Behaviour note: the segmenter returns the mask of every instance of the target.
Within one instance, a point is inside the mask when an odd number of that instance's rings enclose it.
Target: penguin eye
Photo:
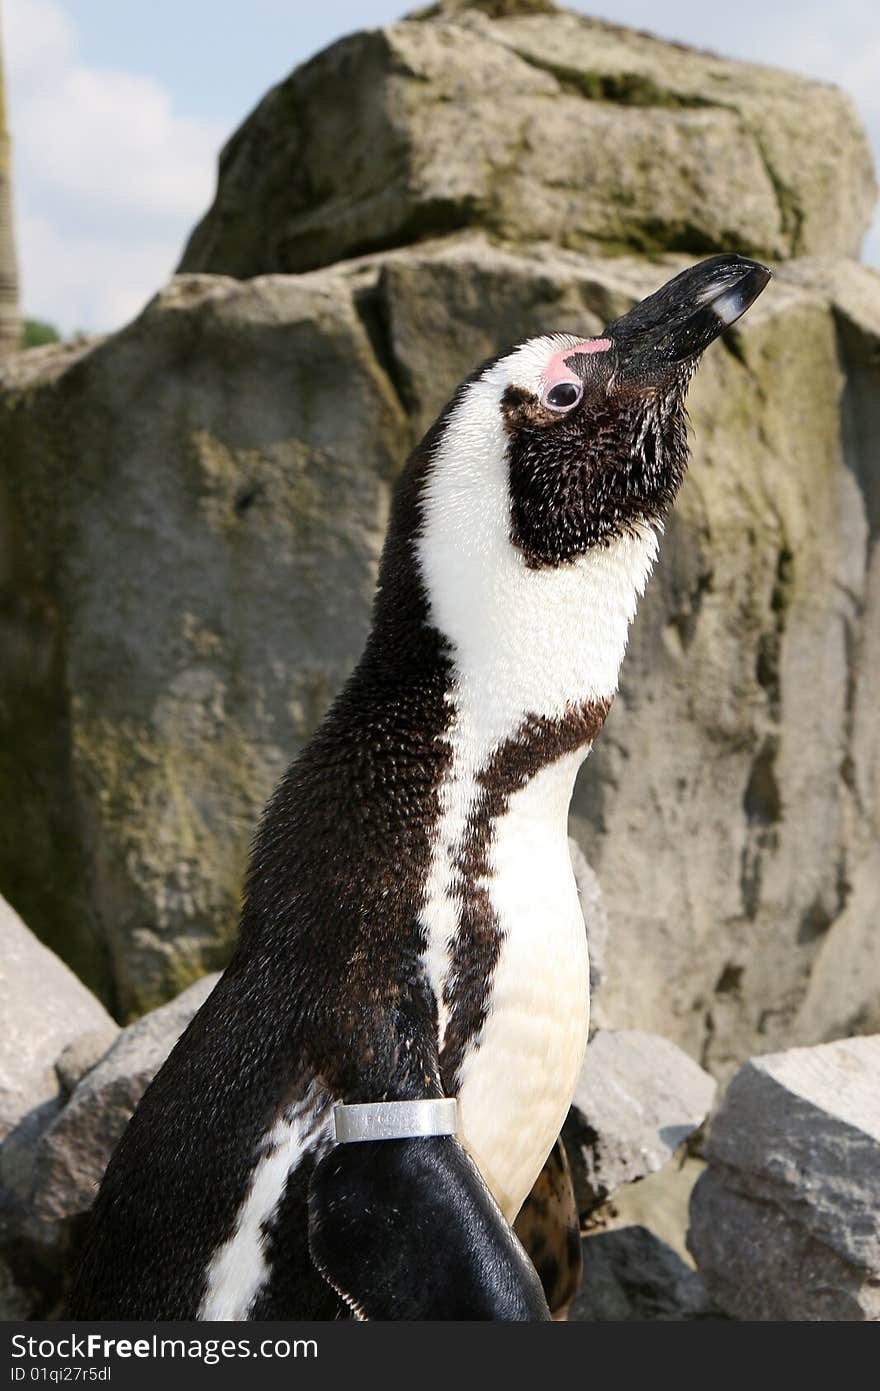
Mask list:
[[[561,381],[552,386],[544,393],[543,404],[552,410],[561,412],[571,410],[580,400],[583,393],[583,387],[572,381]]]

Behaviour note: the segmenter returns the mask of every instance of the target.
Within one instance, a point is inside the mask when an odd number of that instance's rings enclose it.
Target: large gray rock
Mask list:
[[[868,144],[847,98],[837,89],[768,68],[729,61],[542,3],[471,3],[431,5],[420,18],[345,38],[298,69],[270,92],[222,151],[216,202],[191,237],[180,269],[249,276],[270,271],[303,271],[369,250],[476,226],[512,244],[541,238],[583,252],[733,249],[773,258],[810,254],[857,255],[876,196]]]
[[[38,931],[127,1016],[154,1006],[227,959],[236,931],[247,847],[263,803],[291,757],[314,727],[360,648],[370,608],[392,474],[406,448],[402,411],[377,361],[349,284],[329,277],[251,282],[192,277],[173,283],[132,327],[105,344],[10,360],[0,422],[3,483],[0,529],[22,540],[4,559],[0,588],[9,641],[0,724],[0,882],[9,881]]]
[[[569,846],[572,865],[588,939],[591,1004],[591,1024],[595,1017],[595,996],[605,979],[609,929],[607,916],[598,879],[577,842],[570,837]]]
[[[83,1034],[63,1051],[56,1068],[65,1090],[28,1144],[27,1163],[15,1166],[15,1184],[0,1184],[0,1318],[44,1318],[57,1316],[62,1304],[66,1280],[82,1233],[81,1218],[91,1205],[109,1158],[142,1094],[178,1038],[219,978],[215,975],[198,981],[174,1000],[120,1032],[114,1025],[103,1058],[96,1058],[97,1034]],[[6,1150],[14,1138],[10,1136],[0,1149],[0,1159],[6,1167]]]
[[[144,1091],[219,978],[215,973],[195,982],[178,997],[124,1029],[101,1061],[79,1082],[66,1106],[41,1138],[35,1156],[32,1196],[33,1209],[39,1218],[54,1220],[72,1217],[90,1209],[109,1158]]]
[[[693,1189],[688,1243],[708,1288],[718,1304],[736,1318],[780,1320],[880,1320],[880,1036],[858,1038],[752,1059],[734,1077],[711,1128],[707,1152],[709,1167]]]
[[[178,278],[127,331],[102,344],[17,355],[0,373],[0,527],[18,543],[1,550],[0,607],[9,637],[0,718],[0,881],[12,885],[31,926],[96,983],[116,992],[124,1012],[145,1008],[226,958],[234,934],[248,841],[265,796],[312,729],[361,648],[391,481],[407,447],[474,363],[517,336],[558,327],[592,333],[684,264],[685,257],[592,259],[544,246],[516,253],[471,236],[392,251],[298,277]],[[709,351],[690,392],[696,454],[631,637],[618,698],[575,791],[572,827],[598,877],[612,924],[598,1020],[660,1033],[722,1075],[750,1053],[873,1026],[880,983],[874,928],[880,891],[880,729],[875,715],[880,669],[880,511],[874,441],[880,437],[880,277],[851,263],[789,262],[741,326]]]
[[[574,1191],[579,1212],[583,1220],[625,1184],[632,1183],[662,1168],[704,1120],[714,1099],[715,1081],[669,1040],[635,1031],[602,1030],[591,1039],[563,1135],[571,1166]]]
[[[62,1089],[54,1062],[66,1047],[79,1046],[83,1039],[95,1040],[103,1053],[120,1031],[104,1008],[63,963],[32,934],[8,903],[0,896],[0,1140],[0,1185],[18,1189],[28,1178],[33,1147],[38,1136],[61,1106]]]
[[[0,897],[0,1152],[0,1318],[13,1319],[41,1316],[57,1287],[61,1254],[51,1237],[37,1229],[31,1208],[34,1163],[40,1140],[58,1114],[65,1099],[65,1088],[56,1066],[59,1055],[80,1059],[76,1066],[81,1069],[112,1044],[120,1030],[104,1008],[61,961],[34,937],[4,898]]]

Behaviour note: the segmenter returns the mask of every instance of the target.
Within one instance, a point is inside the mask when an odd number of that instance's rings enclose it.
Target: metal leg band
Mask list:
[[[457,1133],[457,1098],[441,1098],[405,1101],[392,1101],[349,1105],[341,1104],[334,1106],[335,1136],[337,1143],[350,1143],[366,1141],[412,1138],[428,1136],[453,1135]]]

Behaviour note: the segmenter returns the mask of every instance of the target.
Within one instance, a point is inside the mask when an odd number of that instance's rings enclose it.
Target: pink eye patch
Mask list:
[[[566,362],[576,355],[607,352],[612,346],[612,342],[605,337],[580,342],[557,352],[549,359],[542,373],[542,380],[548,390],[561,381],[572,380],[575,375]]]

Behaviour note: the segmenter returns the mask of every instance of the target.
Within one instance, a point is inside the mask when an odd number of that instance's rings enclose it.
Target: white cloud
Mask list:
[[[25,303],[28,316],[46,319],[69,332],[79,329],[99,330],[116,328],[131,320],[169,276],[179,253],[178,237],[158,237],[152,240],[142,233],[135,239],[81,230],[71,236],[58,221],[26,211],[17,217],[22,275],[25,286],[39,287],[38,295],[26,293]]]
[[[116,72],[102,72],[74,65],[60,73],[49,97],[43,92],[25,106],[21,147],[31,179],[79,197],[102,209],[134,211],[154,219],[181,220],[204,202],[210,190],[211,165],[222,132],[203,123],[175,115],[169,94],[153,79]]]
[[[18,238],[25,311],[30,315],[51,320],[64,330],[116,328],[152,294],[172,270],[180,254],[182,238],[211,200],[217,152],[228,131],[220,123],[177,115],[169,92],[153,78],[88,66],[79,60],[75,28],[55,0],[5,0],[3,17],[10,100]]]
[[[880,34],[860,52],[844,63],[836,80],[851,93],[865,119],[871,122],[875,135],[880,135]]]
[[[50,0],[3,0],[4,35],[7,45],[7,63],[11,73],[15,72],[23,80],[38,80],[42,71],[57,71],[58,66],[70,61],[75,50],[75,33],[67,15]]]

